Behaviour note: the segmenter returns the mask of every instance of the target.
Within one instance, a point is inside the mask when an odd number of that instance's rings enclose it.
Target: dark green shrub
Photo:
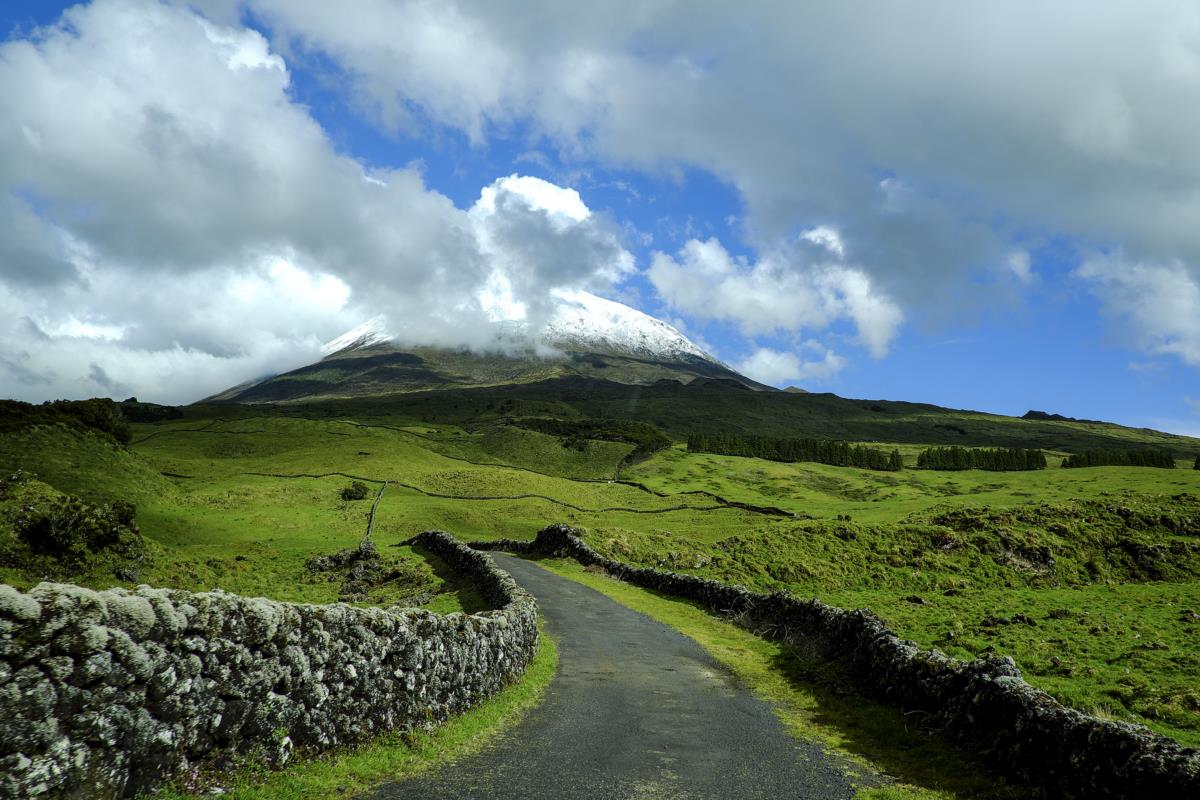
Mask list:
[[[369,487],[364,483],[360,481],[353,481],[350,486],[346,487],[341,490],[341,496],[343,500],[350,501],[365,499],[369,493]]]
[[[33,552],[68,561],[81,561],[90,554],[117,544],[123,536],[138,535],[134,523],[135,505],[121,501],[109,506],[92,506],[74,497],[66,496],[46,507],[28,507],[19,514],[14,525],[14,532]]]

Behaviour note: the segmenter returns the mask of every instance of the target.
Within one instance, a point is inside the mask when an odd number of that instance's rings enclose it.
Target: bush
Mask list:
[[[132,503],[116,502],[107,506],[92,506],[75,497],[65,496],[47,507],[28,507],[19,514],[14,524],[15,535],[34,552],[69,561],[81,561],[90,554],[119,543],[124,536],[138,535],[134,521],[135,507]]]
[[[369,487],[364,483],[360,481],[353,481],[350,486],[346,487],[341,490],[341,499],[348,501],[361,500],[366,498],[369,493]]]

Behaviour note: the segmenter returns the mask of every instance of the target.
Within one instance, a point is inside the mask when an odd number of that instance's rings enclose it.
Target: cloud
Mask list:
[[[830,350],[826,350],[823,357],[817,361],[804,361],[793,353],[760,347],[736,365],[739,371],[759,382],[779,387],[809,380],[823,381],[832,377],[842,370],[846,364],[845,359]]]
[[[622,245],[614,226],[591,212],[575,190],[558,186],[539,178],[514,175],[498,179],[484,189],[470,211],[479,245],[492,270],[483,294],[490,317],[496,320],[527,320],[535,331],[551,316],[554,302],[548,287],[604,288],[620,281],[634,271],[634,258]]]
[[[689,240],[675,256],[655,252],[647,276],[670,307],[696,318],[734,322],[747,337],[824,329],[842,318],[855,323],[861,343],[876,357],[883,357],[903,318],[900,309],[873,285],[871,277],[858,268],[812,258],[813,249],[794,247],[770,252],[756,261],[731,256],[717,239]]]
[[[511,305],[537,317],[552,289],[605,289],[628,274],[634,264],[611,223],[589,210],[576,192],[533,178],[511,175],[486,187],[474,209],[462,209],[425,185],[418,170],[371,166],[339,153],[305,107],[291,100],[288,64],[260,33],[152,0],[99,0],[67,10],[60,22],[27,38],[0,42],[0,289],[1,393],[32,399],[131,390],[148,399],[184,401],[319,357],[319,343],[379,312],[388,315],[390,330],[413,343],[483,347],[493,342],[495,314],[485,305],[489,288],[502,283]]]
[[[821,4],[716,2],[697,15],[687,3],[543,4],[532,15],[524,3],[362,2],[352,16],[321,0],[220,0],[220,8],[247,7],[268,23],[279,46],[328,56],[345,72],[361,108],[388,128],[449,126],[478,143],[521,126],[541,149],[555,146],[564,158],[667,174],[681,166],[704,168],[736,188],[746,203],[746,229],[756,250],[770,254],[803,229],[835,228],[851,261],[900,307],[934,316],[948,308],[969,312],[988,304],[987,283],[973,277],[1006,261],[1021,286],[1030,274],[1021,258],[1007,260],[1020,236],[1069,239],[1090,247],[1119,247],[1139,261],[1180,264],[1195,279],[1200,258],[1200,142],[1192,133],[1200,127],[1200,6],[1168,0],[1043,3],[1021,0],[951,5],[930,0],[882,5],[864,0]]]
[[[1125,326],[1129,334],[1129,343],[1151,353],[1175,355],[1192,366],[1200,366],[1200,279],[1178,261],[1160,263],[1131,260],[1120,253],[1090,257],[1075,271],[1076,276],[1087,282],[1109,313]]]

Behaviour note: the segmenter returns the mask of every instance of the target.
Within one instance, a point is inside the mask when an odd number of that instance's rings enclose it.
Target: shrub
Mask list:
[[[364,483],[360,481],[353,481],[349,486],[342,489],[341,494],[342,499],[348,501],[361,500],[366,498],[369,493],[369,487]]]
[[[15,520],[14,532],[33,552],[69,561],[81,561],[90,554],[119,543],[124,536],[138,535],[134,521],[135,505],[125,502],[116,502],[107,506],[92,506],[75,497],[65,496],[46,507],[26,507]]]

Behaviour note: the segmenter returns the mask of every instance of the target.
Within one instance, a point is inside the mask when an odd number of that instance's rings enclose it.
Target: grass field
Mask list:
[[[0,500],[0,579],[23,587],[49,576],[95,586],[143,583],[197,590],[214,589],[306,602],[336,602],[343,575],[309,571],[307,559],[357,545],[366,530],[371,501],[386,481],[373,537],[390,576],[367,594],[369,604],[420,603],[436,611],[475,610],[481,601],[435,559],[402,544],[421,530],[441,528],[467,539],[528,538],[551,521],[579,526],[593,547],[623,560],[824,599],[844,607],[870,607],[904,636],[964,659],[985,651],[1012,655],[1030,681],[1080,709],[1145,724],[1193,746],[1200,740],[1200,471],[1139,468],[1048,469],[1036,472],[870,472],[854,469],[688,453],[678,445],[622,471],[622,483],[609,480],[631,445],[594,441],[579,451],[556,438],[492,421],[473,424],[384,415],[302,417],[234,407],[209,418],[192,408],[185,419],[134,426],[134,442],[125,449],[98,435],[51,425],[0,435],[0,471],[27,470],[38,478]],[[134,501],[147,555],[132,580],[115,578],[112,561],[98,558],[73,571],[21,568],[11,524],[23,503],[47,503],[59,491],[96,503]],[[342,501],[339,492],[355,478],[370,484],[368,500]],[[784,509],[784,515],[728,507],[722,500]],[[922,445],[897,444],[910,464]],[[891,757],[867,748],[858,754],[869,760]],[[927,775],[916,782],[927,788],[941,781]],[[825,713],[850,714],[834,704]]]
[[[1159,494],[1200,491],[1200,472],[1189,469],[1191,462],[1178,461],[1180,468],[1173,471],[1148,468],[1116,468],[1060,469],[1061,457],[1049,456],[1050,468],[1038,471],[994,472],[976,470],[952,472],[906,469],[898,473],[879,472],[811,463],[781,463],[758,459],[687,452],[680,444],[622,472],[622,477],[665,492],[701,489],[747,503],[778,506],[798,514],[825,517],[848,514],[858,522],[898,522],[914,512],[945,503],[979,507],[1009,507],[1035,501],[1065,501],[1127,491]],[[899,448],[910,468],[923,445],[878,444],[881,449]]]

